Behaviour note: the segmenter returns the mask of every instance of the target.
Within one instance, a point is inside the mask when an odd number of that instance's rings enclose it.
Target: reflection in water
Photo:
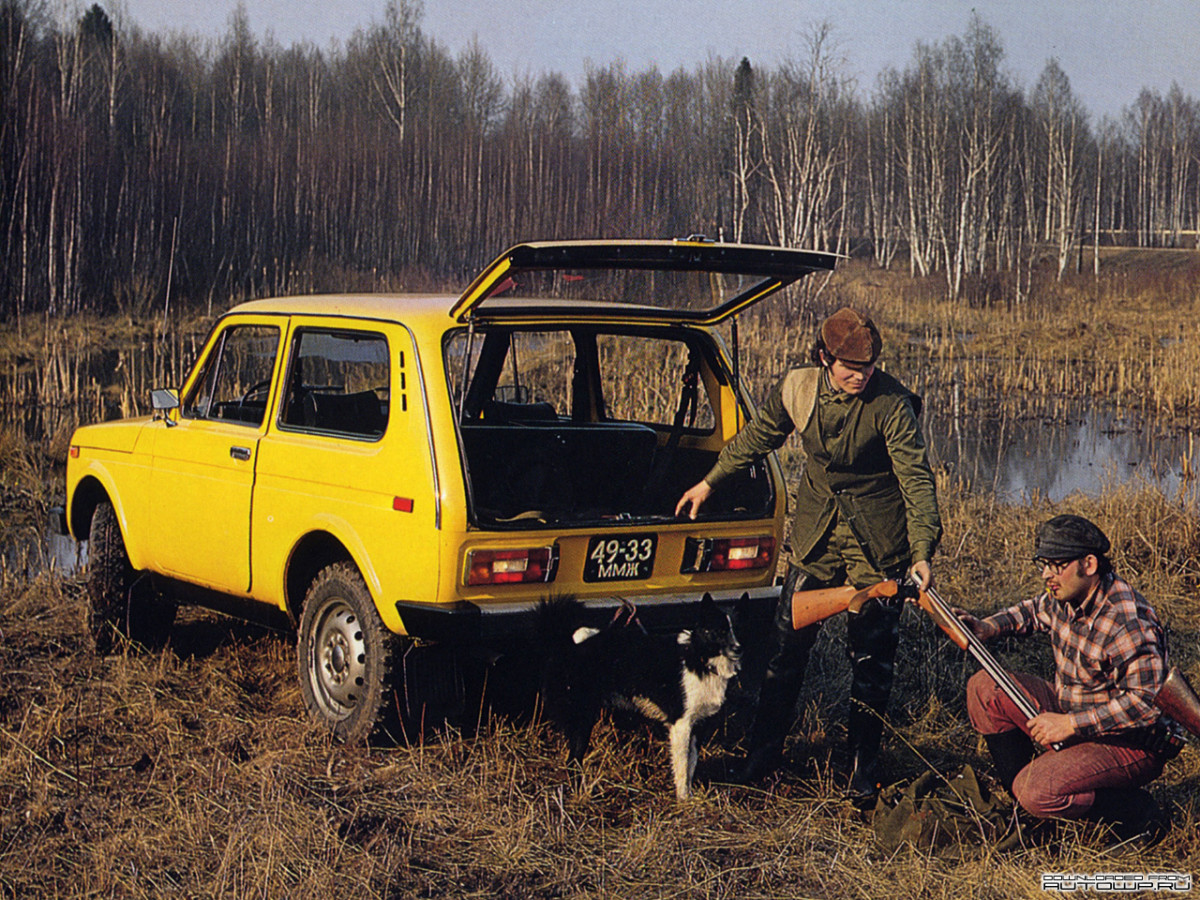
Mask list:
[[[48,531],[40,536],[31,534],[9,535],[0,545],[0,566],[3,576],[10,574],[29,580],[46,571],[53,571],[68,578],[81,572],[87,557],[87,544],[53,532]],[[0,577],[1,584],[4,578]]]
[[[1001,414],[988,417],[938,415],[939,410],[927,408],[922,420],[933,464],[950,472],[973,491],[994,491],[1000,500],[1020,500],[1036,494],[1055,502],[1077,491],[1093,495],[1113,484],[1135,481],[1159,487],[1167,496],[1174,496],[1182,489],[1195,490],[1195,485],[1182,475],[1186,459],[1192,472],[1200,462],[1192,431],[1161,432],[1135,419],[1097,411],[1077,411],[1065,416],[1010,418]]]

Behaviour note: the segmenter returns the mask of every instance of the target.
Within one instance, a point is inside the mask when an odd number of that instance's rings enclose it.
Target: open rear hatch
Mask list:
[[[519,244],[497,258],[474,281],[450,310],[459,321],[528,319],[543,316],[625,318],[647,321],[712,325],[739,312],[812,272],[833,270],[838,256],[828,253],[752,245],[718,243],[697,237],[673,241],[578,241]]]
[[[729,368],[707,328],[814,271],[832,269],[836,257],[830,254],[694,241],[527,244],[513,248],[487,268],[453,308],[467,327],[450,335],[445,346],[474,525],[490,530],[671,523],[680,494],[706,474],[727,438],[745,418]],[[742,520],[771,518],[777,499],[766,461],[741,475],[741,484],[719,493],[703,510],[705,520]]]

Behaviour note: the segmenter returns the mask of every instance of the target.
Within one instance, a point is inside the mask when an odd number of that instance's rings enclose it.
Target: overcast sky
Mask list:
[[[578,86],[587,62],[603,66],[621,59],[631,73],[656,65],[665,74],[681,66],[689,70],[712,55],[767,66],[804,54],[804,38],[814,24],[826,20],[834,26],[833,37],[850,73],[869,91],[881,67],[907,65],[917,41],[934,42],[966,33],[973,9],[1001,36],[1007,68],[1020,86],[1030,89],[1050,57],[1057,58],[1077,94],[1092,114],[1115,114],[1132,103],[1143,86],[1165,93],[1175,81],[1192,98],[1200,98],[1200,2],[1196,0],[888,0],[528,0],[425,0],[422,30],[456,53],[477,38],[504,77],[559,71]],[[244,0],[252,31],[287,46],[303,40],[323,47],[381,19],[387,0]],[[162,33],[180,31],[209,36],[223,34],[238,0],[98,0],[102,6],[124,5],[124,13],[144,30]]]

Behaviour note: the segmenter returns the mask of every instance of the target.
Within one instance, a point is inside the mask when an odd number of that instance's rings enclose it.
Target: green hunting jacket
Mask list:
[[[772,390],[754,418],[725,446],[705,480],[715,489],[723,479],[779,448],[800,423],[801,444],[806,458],[797,493],[791,541],[793,563],[801,564],[839,516],[851,527],[867,557],[881,572],[899,565],[931,559],[942,534],[934,481],[918,419],[922,401],[894,378],[878,368],[862,394],[855,396],[833,388],[821,367],[803,367],[790,371]]]

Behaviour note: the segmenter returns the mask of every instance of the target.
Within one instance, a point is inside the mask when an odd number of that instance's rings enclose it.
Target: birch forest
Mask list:
[[[510,244],[526,240],[692,235],[836,251],[943,280],[947,297],[970,300],[990,277],[1051,264],[1060,274],[1099,265],[1098,246],[1196,247],[1200,215],[1200,102],[1173,86],[1166,94],[1143,88],[1117,116],[1092,116],[1073,92],[1068,75],[1051,59],[1031,85],[1018,84],[1007,69],[1001,37],[979,17],[960,35],[915,47],[903,68],[885,70],[872,85],[857,84],[839,63],[831,25],[813,25],[789,63],[763,68],[750,59],[709,58],[691,69],[630,71],[621,63],[591,66],[577,85],[554,73],[503,77],[480,42],[454,55],[423,29],[420,3],[395,0],[379,22],[328,48],[280,45],[252,34],[244,11],[233,14],[220,40],[146,33],[93,4],[66,21],[39,0],[0,0],[0,320],[39,315],[211,312],[243,298],[312,291],[455,289]]]

